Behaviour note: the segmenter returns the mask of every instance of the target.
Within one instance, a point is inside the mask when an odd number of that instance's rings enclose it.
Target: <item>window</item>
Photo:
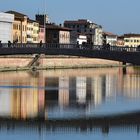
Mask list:
[[[21,42],[21,39],[19,35],[19,40],[18,38],[19,42]]]
[[[13,28],[14,29],[16,29],[16,25],[14,23]]]
[[[53,35],[53,38],[57,38],[57,34],[55,32]]]
[[[44,32],[44,29],[40,28],[40,32]]]
[[[23,32],[24,30],[24,24],[23,26]]]
[[[37,41],[37,38],[35,37],[34,36],[33,41]]]
[[[127,39],[125,39],[125,42],[129,42],[129,40]]]
[[[21,27],[19,23],[18,28],[20,31],[21,29]]]

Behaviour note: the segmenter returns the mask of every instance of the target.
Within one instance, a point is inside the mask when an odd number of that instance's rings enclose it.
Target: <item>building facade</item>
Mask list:
[[[70,31],[72,31],[68,28],[66,28],[52,24],[47,24],[46,27],[46,42],[49,43],[56,43],[65,44],[69,44],[70,42]]]
[[[50,23],[50,20],[48,15],[47,14],[43,15],[45,14],[38,14],[34,17],[36,17],[36,21],[38,21],[40,25],[44,25]]]
[[[13,42],[22,43],[27,43],[27,21],[28,17],[25,15],[21,13],[14,11],[8,11],[5,13],[9,13],[14,15],[13,31]]]
[[[33,21],[29,19],[28,18],[27,29],[27,43],[33,43]]]
[[[38,22],[40,26],[39,37],[39,41],[43,41],[41,42],[44,43],[46,42],[47,35],[46,37],[46,31],[45,27],[46,29],[46,24],[50,24],[50,20],[48,15],[46,14],[38,14],[34,17],[36,17],[36,21]]]
[[[124,36],[118,36],[117,39],[117,46],[122,47],[124,47],[125,43],[124,42]]]
[[[124,46],[132,47],[136,47],[140,45],[140,34],[124,34]]]
[[[13,42],[11,41],[13,41],[13,37],[12,32],[13,28],[14,16],[13,14],[9,14],[0,12],[0,39],[1,43],[7,43],[9,41]]]
[[[39,23],[38,22],[34,20],[28,19],[27,28],[27,43],[39,43]]]
[[[39,42],[43,41],[41,42],[44,43],[45,43],[45,38],[46,40],[45,33],[45,29],[43,25],[40,25],[39,28]]]
[[[33,43],[39,43],[39,23],[35,21],[33,21]]]
[[[87,36],[85,35],[80,35],[80,33],[77,39],[77,43],[81,45],[81,44],[86,43],[87,43]]]
[[[80,20],[70,21],[65,21],[64,23],[64,27],[70,28],[78,34],[80,33],[86,35],[87,37],[88,44],[89,43],[93,43],[95,45],[102,45],[102,26],[96,24],[88,20],[84,19],[78,19]]]
[[[117,35],[113,34],[109,32],[103,32],[103,43],[104,45],[109,44],[111,46],[116,46],[117,44]]]

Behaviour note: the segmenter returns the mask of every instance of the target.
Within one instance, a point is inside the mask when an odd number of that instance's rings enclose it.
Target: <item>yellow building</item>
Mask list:
[[[39,43],[39,23],[38,22],[34,20],[28,19],[27,26],[27,43]]]
[[[14,17],[13,30],[13,42],[20,43],[27,43],[27,21],[28,17],[25,15],[21,13],[19,13],[15,11],[7,11],[6,13],[14,14],[15,18]]]
[[[136,47],[140,45],[140,34],[124,34],[124,46],[132,47]]]
[[[33,43],[39,43],[39,23],[35,21],[33,23]]]

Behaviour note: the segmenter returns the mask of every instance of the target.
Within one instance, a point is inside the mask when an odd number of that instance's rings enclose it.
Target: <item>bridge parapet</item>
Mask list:
[[[64,44],[48,43],[22,43],[23,44],[19,43],[15,43],[7,44],[9,43],[4,43],[0,45],[0,48],[58,48],[63,49],[61,48],[70,49],[84,49],[97,50],[101,50],[116,51],[122,51],[133,52],[140,51],[140,49],[137,47],[125,47],[111,46],[97,45],[85,44],[81,45],[77,44]]]
[[[73,44],[47,44],[49,43],[43,44],[31,44],[27,43],[29,44],[1,44],[0,51],[0,55],[21,55],[36,54],[55,55],[65,55],[82,57],[95,58],[111,60],[118,61],[125,63],[130,63],[136,65],[140,65],[140,49],[135,47],[126,47],[108,46],[102,46],[96,45],[98,46],[90,45],[86,45],[88,44],[83,45]]]

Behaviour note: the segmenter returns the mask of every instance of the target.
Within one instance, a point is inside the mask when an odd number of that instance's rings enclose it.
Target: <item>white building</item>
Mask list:
[[[102,37],[102,33],[103,31],[102,26],[92,22],[92,21],[85,19],[78,19],[80,20],[75,20],[73,21],[69,20],[64,22],[64,26],[73,30],[74,31],[70,33],[73,33],[75,30],[75,33],[80,34],[78,33],[83,34],[85,34],[87,37],[87,43],[93,43],[95,45],[101,45],[103,44],[102,39],[103,39]],[[73,35],[72,36],[73,38]]]
[[[103,30],[101,26],[99,26],[95,28],[95,31],[93,44],[96,45],[103,45],[103,37],[102,36]]]
[[[112,46],[116,46],[117,44],[117,35],[113,34],[109,32],[105,32],[103,33],[104,43],[102,44],[110,44]]]
[[[8,43],[6,42],[11,41],[12,43],[13,39],[13,34],[12,33],[13,29],[14,15],[13,14],[9,14],[0,12],[0,39],[2,43]]]
[[[77,39],[77,41],[79,44],[86,43],[87,43],[87,36],[85,35],[79,35]]]

